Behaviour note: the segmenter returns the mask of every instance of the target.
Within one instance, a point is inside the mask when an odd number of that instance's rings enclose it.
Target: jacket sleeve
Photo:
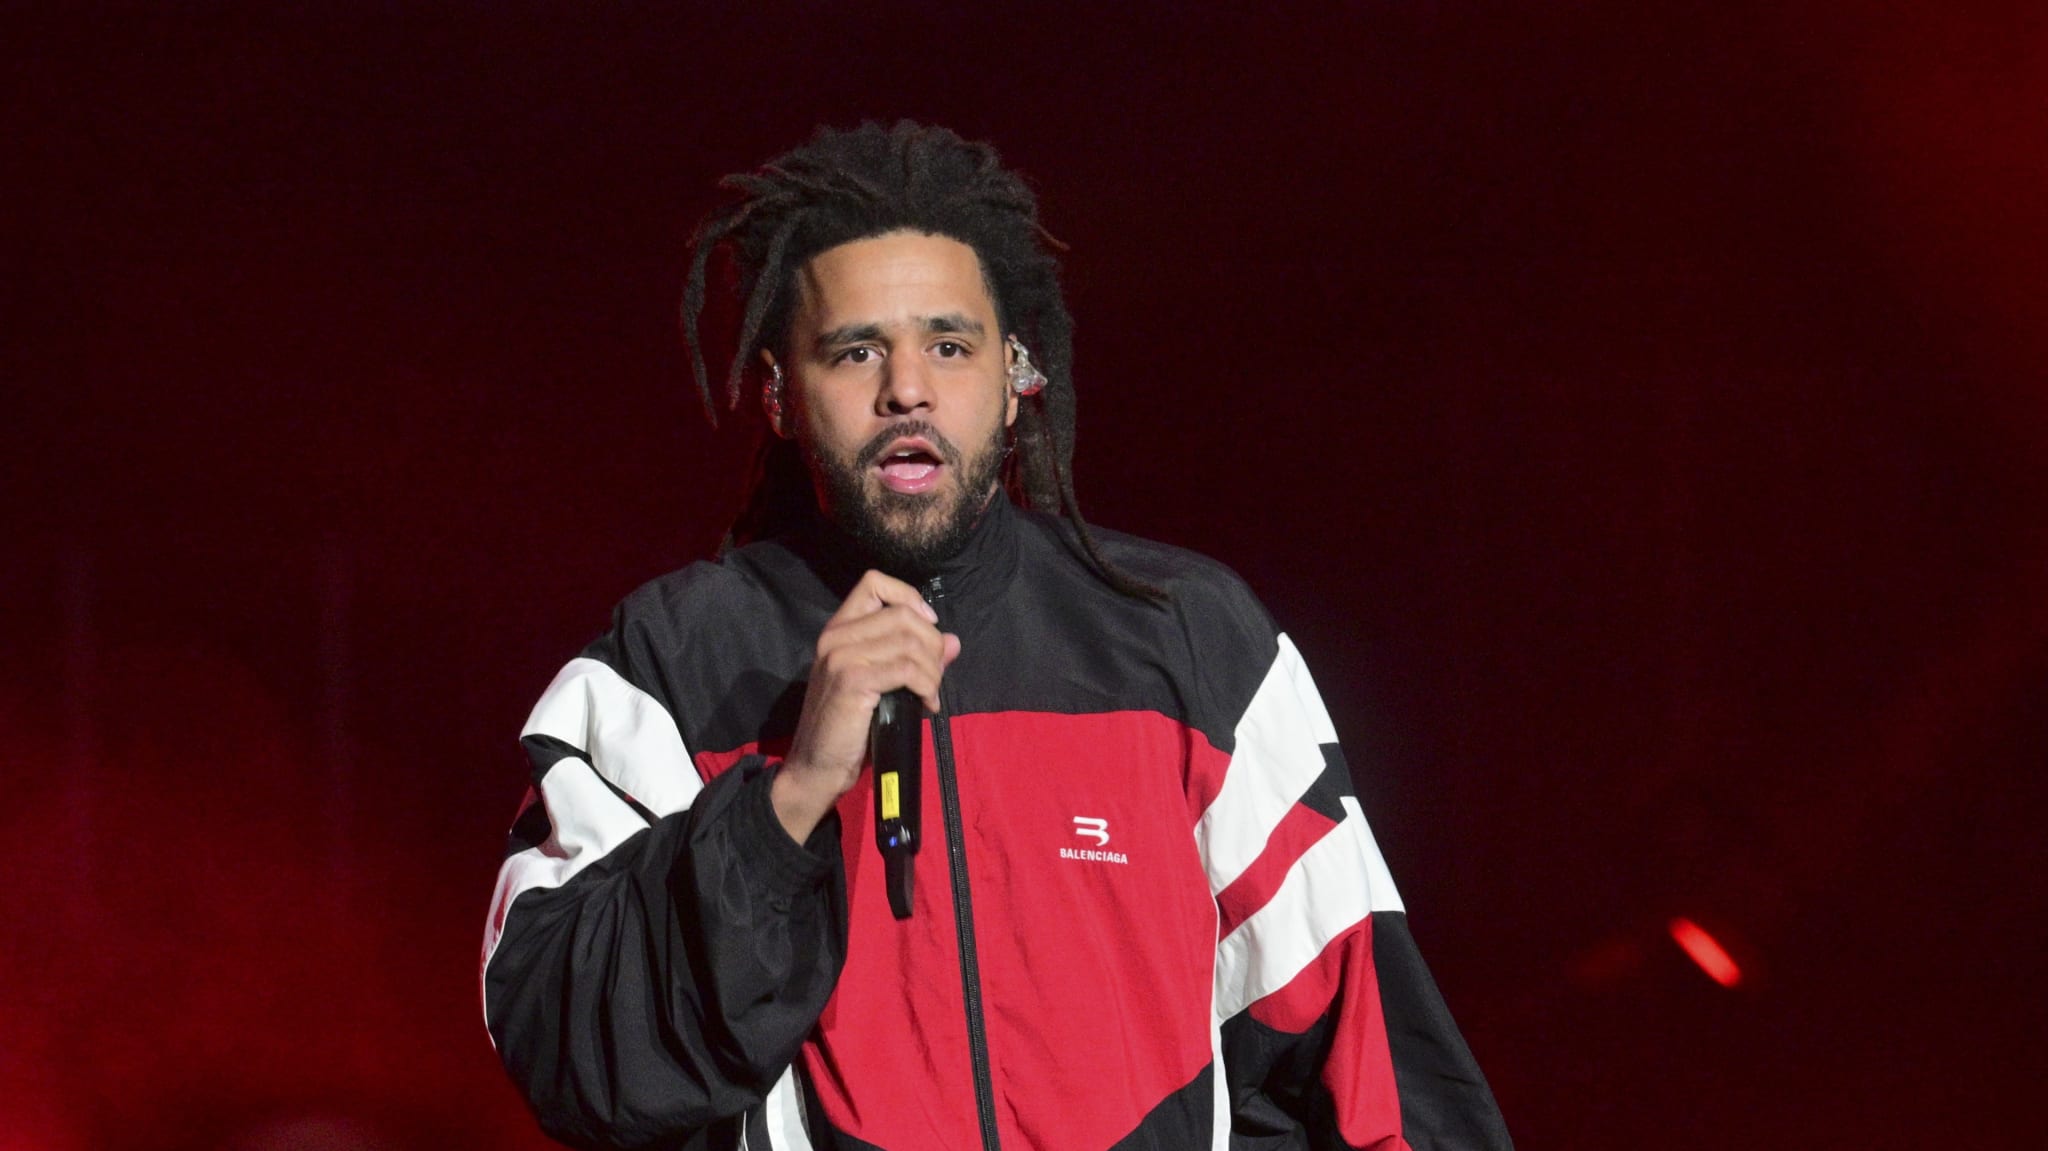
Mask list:
[[[533,765],[534,786],[515,824],[487,926],[482,961],[486,1024],[505,1066],[548,1134],[577,1147],[676,1145],[727,1123],[763,1099],[790,1064],[833,989],[847,949],[847,915],[836,817],[828,817],[808,844],[798,845],[780,827],[767,796],[773,768],[752,756],[706,783],[700,780],[669,710],[602,659],[571,660],[538,703],[522,739]]]
[[[1504,1151],[1511,1145],[1497,1106],[1409,934],[1403,905],[1357,800],[1332,726],[1308,672],[1287,636],[1267,630],[1263,677],[1238,688],[1224,778],[1196,827],[1220,915],[1215,994],[1231,1109],[1232,1148],[1375,1149],[1379,1151]]]

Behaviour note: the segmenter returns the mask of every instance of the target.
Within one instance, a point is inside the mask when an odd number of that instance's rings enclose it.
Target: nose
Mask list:
[[[927,366],[918,356],[889,356],[881,376],[876,398],[876,414],[882,416],[899,416],[932,407],[935,397]]]

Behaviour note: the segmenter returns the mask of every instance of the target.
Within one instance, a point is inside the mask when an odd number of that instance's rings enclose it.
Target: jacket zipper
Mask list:
[[[985,1151],[999,1151],[1000,1147],[978,967],[964,837],[947,707],[931,717],[934,750],[942,801],[966,1018],[982,1146]],[[924,594],[943,624],[947,615],[942,577],[932,576],[924,586]],[[942,683],[941,702],[946,702]]]

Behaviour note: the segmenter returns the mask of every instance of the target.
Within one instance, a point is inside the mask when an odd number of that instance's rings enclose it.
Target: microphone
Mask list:
[[[914,857],[921,844],[921,761],[923,702],[909,689],[898,689],[882,695],[872,718],[870,734],[870,761],[875,774],[875,828],[877,845],[885,863],[886,885],[891,910],[898,921],[911,917]]]

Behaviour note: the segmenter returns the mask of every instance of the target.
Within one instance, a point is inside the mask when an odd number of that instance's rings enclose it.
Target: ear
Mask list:
[[[1014,367],[1016,358],[1014,347],[1009,341],[1004,340],[1004,366],[1002,388],[1005,399],[1004,427],[1012,427],[1017,417],[1021,398],[1010,384],[1010,371]]]
[[[787,392],[786,372],[782,388],[778,389],[774,381],[777,362],[773,354],[766,347],[759,350],[759,356],[767,377],[763,384],[762,401],[764,414],[771,429],[778,438],[789,439],[792,435],[788,429],[788,409],[790,401]]]

